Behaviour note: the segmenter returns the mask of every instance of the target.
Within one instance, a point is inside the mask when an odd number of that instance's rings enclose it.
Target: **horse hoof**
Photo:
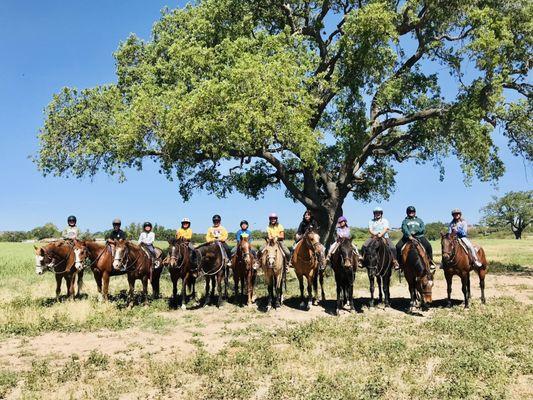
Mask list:
[[[300,304],[300,308],[304,309],[306,307],[306,303],[302,301]]]
[[[374,301],[370,301],[369,306],[370,308],[371,306],[371,308],[375,306],[375,305]]]
[[[339,316],[340,314],[338,309],[336,309],[334,313],[335,316]]]
[[[447,306],[448,308],[452,308],[452,303],[451,302],[447,302]]]
[[[269,305],[266,307],[266,310],[267,312],[271,310],[272,307]]]
[[[306,310],[310,310],[312,305],[314,304],[312,302],[308,302],[307,305]]]
[[[181,305],[181,310],[186,310],[186,305],[184,304]]]

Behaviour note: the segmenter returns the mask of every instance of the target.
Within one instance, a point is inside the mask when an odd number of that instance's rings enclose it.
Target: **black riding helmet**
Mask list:
[[[147,227],[148,227],[152,228],[152,224],[149,222],[144,222],[143,227],[143,229]]]
[[[74,222],[72,223],[77,223],[77,220],[75,216],[74,215],[70,215],[67,219],[68,224],[69,223]]]
[[[412,212],[415,212],[416,214],[416,210],[414,206],[409,206],[408,208],[407,206],[406,213],[408,214]]]
[[[121,220],[119,218],[116,218],[112,221],[112,225],[115,226],[121,226]]]
[[[241,225],[246,224],[248,227],[249,225],[249,224],[247,220],[242,220],[239,225],[239,226],[243,226]]]
[[[212,221],[215,223],[216,222],[220,222],[221,220],[221,216],[217,214],[212,217]]]

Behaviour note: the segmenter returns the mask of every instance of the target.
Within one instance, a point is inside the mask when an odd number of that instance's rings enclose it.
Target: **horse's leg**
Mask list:
[[[321,291],[321,300],[324,304],[326,300],[324,288],[324,272],[323,270],[319,272],[319,280]]]
[[[390,273],[386,273],[382,278],[383,284],[384,300],[384,304],[385,308],[390,306],[390,283],[391,275]]]
[[[370,301],[369,305],[370,307],[374,307],[375,303],[374,302],[374,275],[370,272],[372,271],[368,270],[368,274],[370,286]]]
[[[210,276],[205,276],[205,297],[203,306],[205,307],[206,306],[210,303]]]
[[[186,273],[181,276],[182,280],[181,299],[181,308],[182,310],[186,310],[186,306],[187,300],[186,296],[187,294],[187,286],[189,279],[189,273]]]
[[[267,304],[266,309],[268,312],[271,308],[272,301],[273,295],[273,275],[272,277],[273,272],[270,272],[270,275],[267,275],[266,278],[268,295],[267,296]]]
[[[63,279],[61,275],[55,275],[56,283],[56,292],[55,290],[56,296],[56,301],[59,301],[60,299],[61,287],[62,279]]]
[[[313,297],[312,298],[312,304],[313,306],[317,305],[318,291],[318,271],[316,271],[311,280]]]
[[[408,312],[411,314],[416,306],[416,289],[415,278],[410,276],[406,276],[406,280],[408,281],[409,290],[410,294],[410,303]]]
[[[97,286],[98,293],[98,297],[99,301],[102,301],[103,300],[102,289],[102,276],[101,272],[97,269],[95,268],[93,271],[93,275],[95,279]]]
[[[462,290],[464,297],[464,306],[465,308],[469,308],[469,304],[468,287],[468,278],[469,272],[465,272],[467,273],[462,275],[464,276],[461,276]]]
[[[354,268],[349,271],[348,274],[348,286],[347,291],[348,299],[350,307],[350,311],[354,311],[355,309],[353,295],[354,289],[355,273],[356,273]]]
[[[471,299],[472,295],[471,297],[471,292],[470,277],[470,273],[468,273],[467,287],[468,291],[468,298]]]
[[[251,301],[253,304],[256,300],[256,297],[254,293],[255,286],[257,274],[258,273],[254,270],[252,270],[251,277]]]
[[[127,304],[129,308],[132,308],[133,307],[134,299],[134,295],[135,279],[133,275],[133,273],[128,273],[128,280],[129,288]]]
[[[234,285],[234,300],[233,300],[236,304],[238,297],[239,279],[237,275],[234,271],[233,275]]]
[[[143,298],[143,304],[144,306],[148,306],[148,293],[147,295],[148,287],[148,275],[144,275],[142,279],[143,290],[142,294]]]
[[[83,279],[84,271],[82,270],[78,272],[77,289],[77,297],[80,297],[81,295],[81,291],[83,287]]]
[[[158,299],[160,296],[160,277],[162,272],[162,268],[157,268],[152,271],[152,277],[151,282],[153,297],[154,299]]]
[[[382,289],[383,277],[378,275],[377,277],[376,275],[376,279],[378,286],[379,296],[378,303],[382,303],[383,301],[383,291]]]
[[[254,271],[255,270],[251,269],[247,271],[247,277],[246,275],[247,281],[247,305],[249,306],[252,304],[253,300],[254,279]]]
[[[335,315],[339,316],[339,310],[343,307],[341,297],[342,287],[340,278],[337,273],[335,273],[336,289],[336,296],[337,294],[336,300],[336,304]]]
[[[452,288],[453,274],[447,270],[445,270],[444,273],[447,285],[447,307],[452,307],[452,303],[451,298]]]
[[[246,277],[243,273],[240,278],[240,303],[239,301],[240,306],[244,306],[243,305],[245,294],[245,281]],[[245,271],[246,273],[246,270]]]
[[[313,283],[314,279],[309,276],[306,276],[307,280],[307,295],[308,293],[307,302],[307,310],[309,310],[314,303],[313,302],[313,290],[312,292],[313,287]]]
[[[216,278],[217,290],[218,294],[217,303],[217,307],[219,307],[222,305],[224,296],[227,298],[227,284],[226,286],[227,279],[225,271],[223,270],[224,272],[218,274]],[[224,290],[224,294],[223,295],[222,288],[222,283],[223,279],[225,284]]]
[[[481,294],[481,300],[482,304],[485,304],[486,303],[485,294],[485,281],[486,269],[482,268],[481,268],[478,270],[479,282]]]
[[[104,270],[102,278],[103,282],[103,298],[106,303],[108,300],[109,282],[110,276],[108,272]]]
[[[229,276],[229,267],[225,266],[224,265],[223,272],[223,276],[221,277],[221,281],[223,278],[224,282],[224,299],[228,299],[228,294]]]
[[[298,276],[299,285],[301,301],[300,306],[302,308],[306,307],[305,306],[304,288],[303,279],[303,275],[299,275],[301,276]]]

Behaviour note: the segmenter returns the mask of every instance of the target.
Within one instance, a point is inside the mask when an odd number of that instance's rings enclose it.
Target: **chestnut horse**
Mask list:
[[[269,311],[273,303],[274,308],[279,308],[282,304],[282,286],[284,266],[284,257],[283,252],[276,238],[266,238],[266,245],[261,254],[261,263],[265,276],[265,280],[268,290],[267,303],[266,310]]]
[[[56,284],[56,300],[59,300],[61,289],[62,280],[65,280],[67,288],[67,295],[70,299],[74,298],[76,278],[77,276],[77,295],[80,295],[83,284],[83,263],[78,252],[75,251],[74,242],[72,241],[58,240],[41,247],[34,246],[35,250],[36,266],[36,274],[41,275],[48,270],[55,274]]]
[[[78,242],[74,245],[82,250],[85,249],[84,257],[86,256],[89,260],[97,286],[98,292],[101,299],[108,302],[109,282],[111,276],[128,274],[128,281],[134,283],[136,279],[141,279],[144,275],[148,278],[150,271],[147,272],[145,268],[140,268],[132,263],[137,261],[131,257],[138,254],[142,261],[146,261],[146,257],[151,262],[148,256],[141,250],[139,246],[130,244],[140,249],[143,255],[136,252],[130,252],[129,247],[126,246],[126,241],[122,240],[118,241],[114,240],[110,240],[105,243],[100,243],[93,241],[88,241]],[[119,268],[121,263],[126,263],[127,267],[124,271],[114,267],[115,263]],[[121,246],[121,252],[117,254],[117,247]],[[130,282],[130,293],[132,286]],[[131,296],[128,300],[128,305],[131,298]]]
[[[433,275],[430,268],[430,261],[423,247],[419,241],[415,239],[407,242],[402,249],[401,254],[403,270],[405,278],[408,283],[410,294],[410,305],[409,312],[412,313],[417,304],[417,299],[420,298],[420,307],[423,309],[427,308],[427,304],[432,302]]]
[[[253,266],[255,262],[255,257],[251,251],[251,247],[247,237],[242,237],[237,247],[237,250],[235,254],[232,258],[232,266],[234,282],[234,295],[236,299],[238,295],[239,281],[240,283],[241,292],[239,298],[239,305],[243,306],[244,289],[246,280],[247,292],[247,305],[250,306],[253,301],[253,292],[257,273]]]
[[[182,279],[181,302],[181,308],[185,310],[187,301],[186,296],[187,288],[192,289],[192,297],[195,298],[195,285],[196,277],[192,270],[189,243],[182,239],[170,239],[169,244],[168,254],[162,264],[168,266],[171,279],[173,285],[172,300],[174,304],[177,304],[177,288],[178,280]]]
[[[366,268],[369,279],[370,289],[370,307],[373,307],[375,303],[374,296],[375,279],[377,280],[379,293],[379,302],[382,302],[384,297],[384,306],[386,307],[390,306],[390,283],[392,272],[393,255],[388,247],[386,239],[374,237],[365,249],[363,264]]]
[[[464,307],[468,309],[471,295],[470,286],[470,272],[473,268],[477,273],[479,278],[481,293],[481,302],[485,305],[485,277],[487,273],[488,265],[484,251],[481,247],[477,251],[478,258],[482,265],[480,268],[474,266],[469,253],[459,242],[460,240],[455,232],[448,234],[441,234],[442,266],[447,283],[447,306],[451,307],[452,280],[454,275],[458,275],[461,279],[462,289],[464,296]]]
[[[353,295],[355,276],[358,263],[358,257],[353,248],[351,239],[347,238],[342,238],[337,249],[331,256],[331,266],[335,275],[337,298],[335,314],[339,316],[339,310],[342,309],[344,304],[348,301],[350,308],[350,312],[355,310],[354,306]],[[343,295],[344,299],[341,299],[341,294]]]
[[[214,242],[206,243],[201,245],[196,248],[199,255],[199,270],[205,277],[205,292],[204,307],[210,304],[215,294],[215,284],[218,294],[217,307],[221,307],[223,298],[222,287],[222,282],[225,278],[227,273],[227,268],[225,264],[225,259],[224,254],[225,250],[223,246],[220,242],[216,241]]]
[[[324,261],[323,257],[322,246],[319,241],[319,235],[312,230],[308,229],[297,244],[292,255],[291,261],[296,273],[299,283],[301,298],[300,307],[309,310],[311,304],[316,305],[316,297],[318,297],[318,286],[319,266],[323,265]],[[306,303],[304,295],[304,284],[303,280],[304,276],[307,280],[307,284],[308,298]],[[323,287],[323,278],[321,278],[321,295],[322,301],[326,301]],[[312,294],[312,288],[314,289],[315,297]]]

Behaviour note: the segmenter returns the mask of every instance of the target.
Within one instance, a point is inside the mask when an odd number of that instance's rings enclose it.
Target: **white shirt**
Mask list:
[[[381,219],[375,220],[373,219],[369,221],[369,229],[370,231],[375,233],[376,234],[381,233],[387,228],[389,228],[389,224],[388,220],[384,218],[379,218]],[[387,238],[389,237],[388,232],[383,235],[386,239]]]
[[[155,240],[155,236],[154,232],[149,232],[149,233],[142,231],[139,237],[138,243],[143,243],[147,245],[152,245]]]

